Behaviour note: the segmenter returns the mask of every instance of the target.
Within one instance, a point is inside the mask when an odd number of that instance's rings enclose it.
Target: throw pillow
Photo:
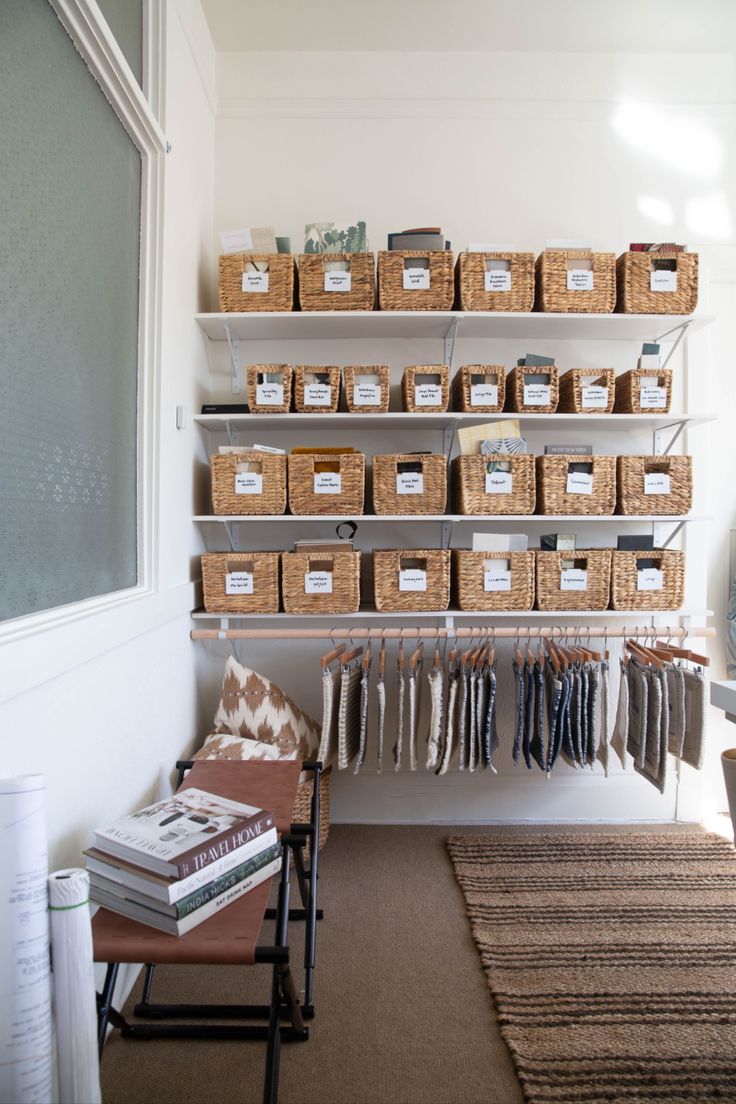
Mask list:
[[[279,760],[295,760],[298,753],[296,747],[290,751],[283,751],[275,745],[225,733],[223,734],[210,734],[201,749],[192,756],[193,760],[249,760],[253,761],[262,760],[272,761]]]
[[[221,699],[214,717],[213,728],[214,734],[230,734],[274,746],[282,752],[296,751],[299,758],[308,759],[317,755],[320,739],[320,726],[296,705],[290,697],[268,678],[242,666],[231,656],[227,659]]]

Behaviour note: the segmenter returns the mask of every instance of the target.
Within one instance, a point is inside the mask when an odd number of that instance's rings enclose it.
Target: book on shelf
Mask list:
[[[281,859],[280,845],[276,844],[256,854],[244,863],[173,904],[167,904],[125,888],[96,875],[90,876],[90,899],[109,910],[173,935],[183,935],[280,871]]]
[[[277,843],[278,835],[274,826],[241,847],[233,850],[215,861],[183,878],[168,877],[155,874],[139,866],[92,848],[85,850],[86,865],[91,877],[101,884],[117,885],[122,890],[129,890],[166,905],[174,904],[229,872]]]
[[[274,827],[274,814],[249,805],[229,800],[197,788],[189,788],[125,817],[109,826],[94,831],[94,845],[97,850],[138,865],[160,875],[184,878],[207,867]]]

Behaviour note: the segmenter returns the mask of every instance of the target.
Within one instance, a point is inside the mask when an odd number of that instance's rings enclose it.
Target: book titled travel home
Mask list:
[[[274,817],[272,813],[195,788],[190,788],[129,815],[112,825],[95,831],[94,844],[97,849],[162,875],[184,878],[210,865],[274,827]]]

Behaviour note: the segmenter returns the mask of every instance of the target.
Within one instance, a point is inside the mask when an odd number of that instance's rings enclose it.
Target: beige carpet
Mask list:
[[[498,1012],[502,1034],[512,1053],[527,1100],[533,1104],[702,1104],[709,1101],[736,1102],[736,858],[732,845],[718,836],[692,832],[652,832],[634,834],[452,835],[448,847]]]

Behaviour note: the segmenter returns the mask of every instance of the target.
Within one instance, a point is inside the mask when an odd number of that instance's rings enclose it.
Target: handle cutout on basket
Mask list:
[[[404,271],[407,271],[415,269],[428,270],[430,266],[430,259],[429,254],[425,256],[403,257],[403,265]]]
[[[241,560],[243,559],[234,560],[226,559],[226,572],[245,572],[254,573],[254,561],[250,560]]]
[[[225,595],[249,595],[254,593],[254,561],[233,561],[227,560],[225,567]]]
[[[499,372],[486,372],[484,373],[470,373],[470,381],[471,387],[478,386],[498,386],[499,380]]]

